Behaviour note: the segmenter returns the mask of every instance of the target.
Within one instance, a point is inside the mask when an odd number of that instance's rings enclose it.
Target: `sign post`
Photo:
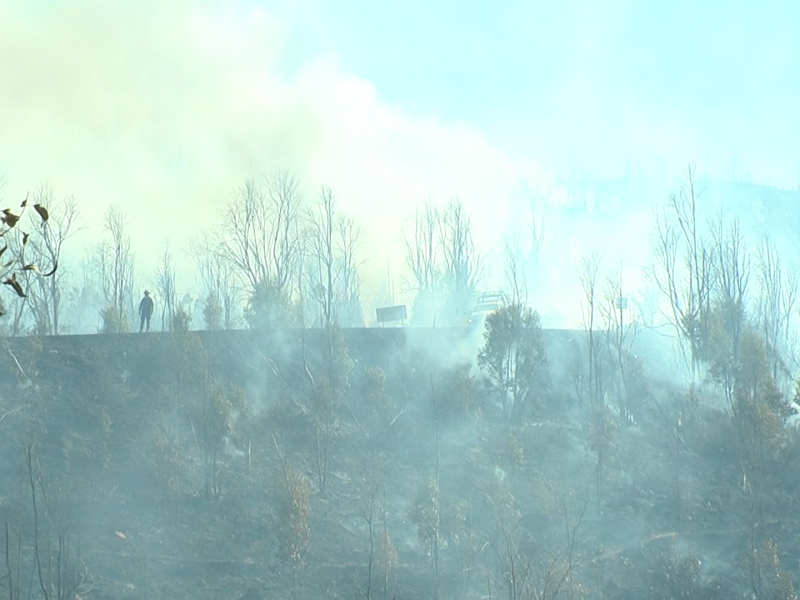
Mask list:
[[[376,310],[376,319],[382,328],[386,322],[400,322],[402,327],[404,326],[404,322],[407,318],[407,312],[406,305],[396,305],[398,306],[393,306],[378,308]]]

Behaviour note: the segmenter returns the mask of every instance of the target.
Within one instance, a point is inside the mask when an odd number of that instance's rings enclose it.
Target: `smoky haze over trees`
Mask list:
[[[459,325],[465,313],[469,312],[485,273],[485,258],[476,241],[472,220],[462,202],[457,198],[450,201],[441,209],[435,208],[430,199],[415,209],[415,213],[402,235],[406,265],[411,274],[407,284],[415,294],[412,322],[422,325],[435,325],[446,326]]]
[[[152,281],[164,335],[41,336],[69,329],[69,313],[53,312],[72,272],[61,253],[79,226],[77,200],[56,201],[50,189],[3,213],[4,303],[15,308],[4,326],[19,339],[6,338],[0,426],[26,419],[4,443],[31,488],[21,501],[4,503],[7,594],[18,597],[22,573],[33,569],[44,597],[120,593],[128,576],[144,592],[157,586],[175,593],[194,575],[157,567],[147,556],[237,571],[229,583],[240,592],[279,595],[360,594],[365,597],[534,598],[623,596],[665,598],[796,598],[797,514],[789,499],[797,493],[797,269],[771,236],[745,228],[746,220],[711,203],[693,165],[688,167],[675,191],[656,204],[649,263],[637,279],[622,258],[592,249],[573,256],[574,304],[581,311],[574,330],[546,329],[534,302],[549,285],[542,213],[531,211],[534,226],[506,236],[501,261],[479,245],[470,213],[461,201],[423,202],[403,226],[397,249],[406,263],[413,327],[367,329],[361,269],[369,258],[358,216],[345,213],[332,187],[307,195],[296,178],[285,173],[235,189],[220,224],[196,238],[191,247],[195,273],[180,270],[172,244],[165,243]],[[97,328],[110,335],[130,331],[140,287],[127,215],[113,205],[103,217],[103,240],[84,265],[84,287],[97,291]],[[102,527],[114,527],[100,508],[118,501],[111,513],[156,520],[142,530],[141,564],[113,578],[115,555],[85,517],[95,515]],[[494,284],[505,297],[474,326],[469,324],[477,297]],[[156,530],[188,534],[190,545],[151,550]],[[203,514],[208,537],[180,529]],[[182,290],[193,275],[201,290],[196,302]],[[659,327],[645,326],[646,311],[661,314]],[[208,331],[191,332],[194,310]],[[70,502],[45,501],[54,488]],[[116,540],[128,544],[130,533],[117,528]],[[76,559],[79,543],[94,558]]]
[[[784,258],[783,241],[744,225],[741,208],[725,209],[718,197],[705,201],[706,180],[698,176],[695,165],[687,166],[665,201],[655,199],[649,260],[640,254],[631,261],[602,251],[604,264],[588,268],[592,251],[576,248],[569,227],[581,205],[549,205],[542,191],[529,201],[505,236],[494,245],[477,238],[474,218],[466,204],[457,198],[437,203],[430,199],[420,202],[406,221],[397,224],[398,236],[392,243],[404,268],[397,271],[412,324],[438,327],[465,326],[482,291],[503,291],[508,299],[537,308],[544,323],[578,323],[587,333],[590,356],[596,329],[618,328],[615,322],[652,325],[671,322],[698,377],[720,326],[736,339],[745,317],[755,320],[769,339],[770,359],[775,376],[786,362],[795,361],[793,318],[796,272]],[[155,270],[139,273],[128,215],[114,205],[102,217],[103,238],[79,265],[65,250],[84,227],[79,218],[79,200],[69,197],[59,202],[46,185],[37,192],[37,199],[50,202],[53,219],[45,228],[32,231],[24,252],[46,270],[58,263],[57,278],[45,279],[30,270],[17,276],[31,293],[7,300],[9,313],[3,326],[11,334],[129,330],[142,289],[151,288],[164,330],[179,307],[188,312],[194,326],[212,329],[288,326],[357,326],[373,322],[378,292],[373,278],[363,278],[373,256],[357,214],[347,214],[331,186],[309,192],[291,172],[277,171],[262,180],[247,181],[232,192],[221,213],[221,223],[198,234],[186,248],[165,241]],[[586,392],[595,397],[598,386],[592,357]],[[610,299],[608,276],[615,271],[626,272]],[[9,253],[19,253],[23,248],[11,239]],[[621,312],[612,303],[630,306]]]

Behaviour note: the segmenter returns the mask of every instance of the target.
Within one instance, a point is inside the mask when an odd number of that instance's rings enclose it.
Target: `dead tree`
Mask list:
[[[508,291],[510,303],[514,305],[523,305],[527,303],[528,294],[527,291],[527,280],[522,263],[520,245],[519,240],[517,236],[505,237],[503,245],[503,273],[505,280],[505,286]]]
[[[135,309],[134,300],[134,257],[129,236],[127,232],[127,222],[121,210],[113,204],[107,211],[103,224],[105,237],[95,248],[88,265],[88,272],[84,275],[95,284],[102,293],[104,304],[102,311],[103,327],[104,332],[127,332],[129,315]]]
[[[322,323],[326,329],[330,329],[331,325],[336,319],[335,294],[334,286],[336,282],[336,201],[332,191],[329,187],[323,187],[320,191],[319,201],[316,209],[308,214],[307,249],[309,264],[308,272],[310,289],[319,306]]]
[[[402,240],[404,248],[405,262],[410,275],[404,282],[407,290],[414,293],[414,299],[412,311],[412,320],[418,323],[427,322],[430,318],[435,326],[438,300],[437,294],[440,290],[441,279],[440,250],[438,239],[441,219],[440,211],[428,199],[421,207],[417,206],[409,226],[402,232]]]
[[[741,233],[738,220],[733,220],[726,229],[721,213],[717,219],[712,232],[714,266],[713,277],[716,305],[723,329],[731,341],[730,346],[734,363],[738,361],[738,351],[741,332],[745,322],[746,295],[750,277],[750,262],[748,250]]]
[[[484,259],[475,241],[473,223],[461,200],[456,198],[446,206],[439,219],[443,281],[451,306],[460,313],[469,309],[484,273]]]
[[[583,257],[578,268],[578,275],[584,296],[582,307],[583,326],[587,339],[587,345],[589,393],[590,401],[594,404],[602,400],[600,371],[598,363],[597,341],[595,337],[595,322],[599,315],[600,292],[598,279],[601,257],[598,251],[594,250]]]
[[[441,301],[445,301],[446,320],[452,320],[468,310],[484,273],[484,258],[476,243],[472,221],[460,199],[455,198],[442,210],[435,208],[429,200],[416,209],[409,228],[404,231],[402,237],[405,253],[405,263],[412,275],[408,281],[408,288],[416,293],[415,314],[427,316],[430,312],[435,317]]]
[[[232,265],[249,295],[268,289],[268,296],[278,302],[286,302],[291,295],[291,287],[299,265],[301,246],[299,223],[301,201],[298,181],[288,172],[280,172],[260,185],[250,180],[239,188],[226,210],[223,223],[218,234],[219,243],[217,252]]]
[[[37,333],[44,335],[59,335],[61,328],[61,294],[66,270],[57,268],[62,259],[62,252],[65,242],[79,230],[77,223],[78,214],[76,200],[69,196],[56,204],[52,188],[45,185],[40,187],[34,196],[34,202],[42,206],[50,206],[50,218],[39,227],[31,229],[24,252],[21,245],[17,249],[21,259],[25,253],[28,261],[37,265],[37,269],[23,271],[29,298],[28,307],[35,321]],[[43,276],[48,272],[53,272],[53,276],[47,277]]]
[[[36,264],[28,259],[25,254],[25,249],[28,243],[30,234],[22,229],[23,224],[28,224],[24,218],[29,206],[27,196],[20,204],[18,208],[3,208],[0,212],[0,256],[8,253],[0,264],[0,277],[2,284],[12,291],[17,299],[22,301],[17,304],[23,306],[28,297],[27,286],[24,277],[27,272],[40,270]],[[40,220],[38,226],[46,227],[49,220],[49,210],[43,205],[37,202],[32,205]],[[44,277],[52,277],[56,272],[56,266],[44,273]],[[5,306],[0,301],[0,315],[5,314]],[[15,314],[15,335],[19,320]]]
[[[206,324],[209,329],[221,328],[231,329],[233,325],[233,312],[237,304],[239,295],[233,266],[230,261],[226,260],[220,244],[206,236],[191,242],[191,253],[196,266],[199,280],[205,301]],[[219,318],[209,313],[215,313],[218,308]]]
[[[696,377],[703,352],[708,340],[708,317],[711,307],[713,257],[711,250],[703,239],[698,217],[698,200],[701,192],[698,188],[694,165],[689,164],[685,172],[682,184],[678,192],[671,195],[665,208],[657,213],[652,262],[646,270],[647,276],[668,300],[671,320],[681,338],[689,344],[692,372]]]
[[[782,362],[781,349],[788,341],[792,314],[797,303],[800,280],[797,269],[784,264],[775,246],[765,237],[759,246],[756,255],[756,280],[758,284],[758,298],[756,303],[757,323],[763,334],[769,357],[773,379],[777,380],[780,366]]]
[[[440,228],[441,216],[439,211],[432,204],[429,198],[421,207],[417,207],[411,222],[411,231],[404,231],[402,236],[406,264],[412,275],[409,287],[418,294],[432,293],[438,282],[439,276],[438,240],[437,236]]]
[[[110,298],[119,315],[124,314],[125,302],[125,297],[132,270],[132,265],[130,261],[131,253],[131,243],[126,231],[127,227],[127,221],[117,206],[112,206],[107,213],[105,223],[106,231],[110,238],[111,263]]]
[[[621,396],[621,406],[627,418],[631,416],[631,407],[627,389],[626,358],[636,333],[635,325],[631,318],[625,319],[625,311],[627,307],[627,298],[624,294],[622,271],[622,261],[614,274],[607,276],[602,292],[602,300],[600,306],[600,312],[606,334],[606,345],[611,363],[616,365],[619,384],[618,388]]]
[[[351,217],[341,217],[337,222],[337,235],[338,239],[337,248],[338,257],[337,274],[337,279],[339,283],[339,309],[341,324],[345,326],[363,326],[363,314],[361,302],[361,282],[358,270],[361,263],[358,259],[357,255],[362,239],[362,230]]]
[[[528,276],[528,283],[532,285],[541,277],[541,273],[543,254],[545,249],[546,237],[548,226],[548,214],[545,206],[542,192],[537,192],[538,199],[531,200],[529,207],[529,213],[527,221],[528,230],[529,250],[527,258]]]
[[[157,288],[161,301],[162,311],[161,320],[161,325],[162,331],[173,330],[173,322],[177,308],[177,301],[176,278],[174,263],[168,241],[162,250],[161,263],[156,274],[157,282]]]
[[[334,416],[343,399],[352,365],[339,326],[338,306],[342,295],[342,277],[345,273],[351,279],[349,283],[353,292],[356,262],[353,254],[356,244],[354,223],[345,221],[344,230],[336,226],[342,222],[338,217],[335,196],[330,188],[322,186],[317,207],[308,213],[305,246],[306,283],[319,307],[321,323],[325,334],[323,363],[316,377],[312,377],[306,364],[306,373],[311,383],[316,443],[319,486],[322,493],[326,492],[328,465],[331,449]],[[346,243],[343,248],[340,244],[342,233]]]
[[[547,221],[547,212],[535,200],[531,200],[529,207],[529,213],[527,223],[530,245],[530,253],[532,257],[540,257],[544,247]]]

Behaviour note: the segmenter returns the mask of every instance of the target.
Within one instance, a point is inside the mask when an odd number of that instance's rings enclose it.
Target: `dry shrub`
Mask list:
[[[310,542],[311,533],[310,522],[310,507],[311,487],[306,477],[301,473],[292,468],[287,466],[285,473],[285,484],[279,497],[276,513],[278,545],[280,556],[284,561],[293,567],[300,566],[303,562],[306,551]]]

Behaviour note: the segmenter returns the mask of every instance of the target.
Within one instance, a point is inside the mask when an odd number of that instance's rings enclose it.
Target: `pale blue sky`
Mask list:
[[[411,113],[474,123],[496,143],[510,151],[540,156],[547,147],[563,156],[583,156],[580,147],[594,148],[594,155],[640,153],[642,148],[659,149],[659,140],[631,141],[646,122],[655,138],[663,125],[673,137],[669,151],[686,154],[686,160],[726,162],[737,155],[747,169],[793,180],[800,168],[800,2],[586,1],[547,2],[537,1],[459,2],[320,0],[288,3],[290,60],[319,54],[338,55],[345,69],[372,82],[383,100]]]

